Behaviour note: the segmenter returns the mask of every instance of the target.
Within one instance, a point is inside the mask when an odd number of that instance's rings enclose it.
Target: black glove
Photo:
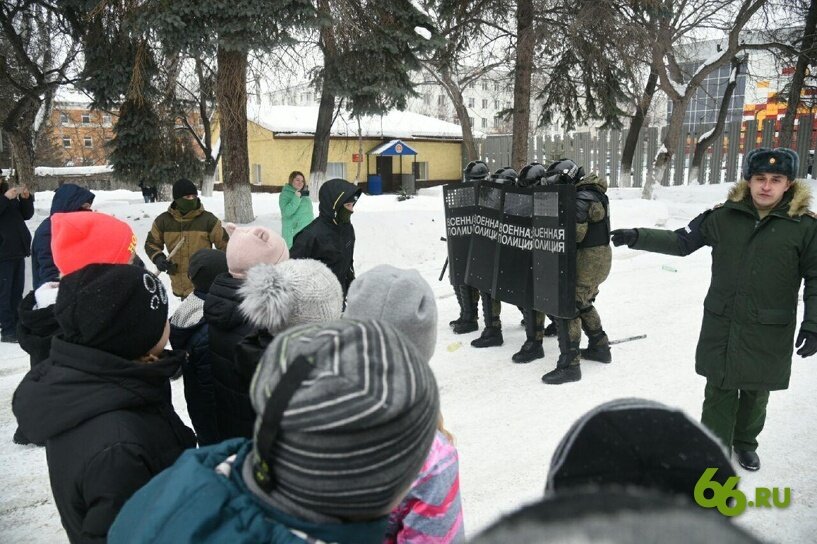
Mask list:
[[[804,358],[812,356],[817,352],[817,333],[801,329],[796,340],[796,347],[799,347],[797,354]]]
[[[310,193],[309,194],[309,190],[305,187],[300,191],[301,193],[301,197],[308,197]]]
[[[159,271],[167,272],[170,275],[174,274],[178,271],[178,265],[168,260],[164,254],[160,254],[154,259],[154,263]]]
[[[611,232],[611,238],[614,245],[618,247],[625,244],[629,247],[636,243],[638,236],[638,231],[635,229],[617,229],[612,231]]]

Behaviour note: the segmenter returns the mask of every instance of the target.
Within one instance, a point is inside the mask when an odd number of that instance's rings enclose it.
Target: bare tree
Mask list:
[[[530,120],[531,79],[533,64],[533,56],[535,45],[533,0],[518,0],[516,13],[517,23],[517,32],[515,65],[514,74],[513,133],[512,142],[512,167],[518,171],[527,163]]]
[[[781,125],[779,146],[791,147],[794,124],[798,109],[801,103],[801,93],[803,89],[808,67],[817,65],[817,47],[815,47],[815,33],[817,29],[817,0],[811,0],[808,4],[802,36],[796,45],[799,50],[796,64],[792,79],[788,86],[787,109]]]

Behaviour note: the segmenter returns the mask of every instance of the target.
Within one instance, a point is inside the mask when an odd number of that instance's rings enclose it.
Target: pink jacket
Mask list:
[[[438,544],[459,543],[465,541],[463,519],[459,487],[458,453],[456,449],[441,432],[437,432],[428,456],[409,492],[398,506],[390,515],[386,533],[385,544]]]

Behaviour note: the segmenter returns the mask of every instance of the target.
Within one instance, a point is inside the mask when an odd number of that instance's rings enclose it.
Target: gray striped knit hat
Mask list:
[[[250,388],[251,400],[257,415],[254,437],[254,473],[256,481],[267,491],[274,489],[295,503],[312,511],[335,517],[371,517],[384,515],[415,478],[427,456],[435,433],[439,409],[437,385],[430,367],[392,326],[375,320],[360,321],[345,319],[327,323],[303,325],[289,329],[277,336],[262,357]]]

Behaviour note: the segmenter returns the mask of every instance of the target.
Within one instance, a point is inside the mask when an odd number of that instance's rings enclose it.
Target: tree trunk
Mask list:
[[[732,96],[737,84],[737,77],[741,62],[737,59],[733,59],[732,64],[732,76],[728,82],[721,100],[715,125],[711,131],[702,137],[696,142],[693,156],[691,161],[688,181],[689,185],[701,183],[700,176],[701,167],[705,153],[712,143],[718,141],[722,146],[722,135]]]
[[[790,86],[790,90],[787,102],[787,108],[785,116],[782,121],[779,142],[780,147],[791,147],[794,123],[797,113],[797,108],[800,103],[800,96],[804,83],[805,73],[809,64],[815,61],[815,54],[812,50],[814,46],[815,32],[817,25],[817,0],[811,0],[805,23],[800,51]],[[802,156],[800,160],[806,160]]]
[[[459,85],[455,82],[451,76],[450,71],[444,69],[441,75],[441,80],[446,91],[454,106],[462,131],[463,143],[467,161],[474,161],[480,159],[477,149],[473,133],[473,129],[467,109]]]
[[[218,65],[216,92],[220,110],[222,151],[223,157],[223,173],[225,221],[239,223],[248,223],[254,219],[249,178],[249,163],[247,141],[247,103],[246,82],[247,52],[228,51],[219,46],[217,55]]]
[[[632,164],[635,150],[644,122],[655,92],[658,80],[658,73],[653,69],[651,69],[645,86],[644,92],[641,97],[631,120],[626,140],[622,152],[621,164],[622,174],[622,187],[631,187],[631,182]]]
[[[16,179],[18,184],[27,186],[32,192],[36,192],[38,188],[34,173],[34,150],[32,137],[29,131],[18,129],[7,133],[9,141],[11,145],[11,153],[14,163]]]
[[[528,142],[530,119],[530,99],[532,66],[535,41],[533,30],[533,0],[517,0],[517,42],[515,67],[513,125],[512,148],[512,167],[518,171],[528,162]]]
[[[217,170],[217,161],[211,157],[207,157],[205,160],[201,192],[202,196],[209,197],[213,195],[215,179],[215,175]]]
[[[673,100],[673,108],[667,131],[661,148],[653,160],[652,167],[648,171],[642,191],[642,198],[650,201],[653,197],[654,186],[662,180],[665,172],[669,166],[674,151],[677,147],[683,132],[683,121],[688,101],[688,99],[683,99]]]
[[[326,179],[326,173],[331,132],[331,128],[334,118],[336,97],[330,88],[325,83],[327,79],[325,76],[321,91],[321,98],[313,143],[309,182],[311,201],[318,202],[320,187]],[[334,58],[337,51],[334,32],[331,22],[320,27],[320,43],[324,59],[324,72],[334,69]],[[318,4],[318,13],[329,18],[329,6],[327,0],[320,0]]]

